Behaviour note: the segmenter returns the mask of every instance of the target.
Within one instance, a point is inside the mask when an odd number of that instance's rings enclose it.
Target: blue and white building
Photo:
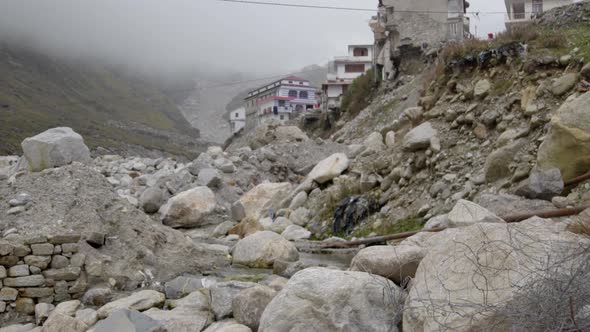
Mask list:
[[[308,80],[294,76],[289,76],[276,81],[249,92],[245,99],[246,119],[246,127],[253,127],[272,120],[282,124],[310,110],[318,109],[318,99],[316,95],[317,88],[312,86]]]

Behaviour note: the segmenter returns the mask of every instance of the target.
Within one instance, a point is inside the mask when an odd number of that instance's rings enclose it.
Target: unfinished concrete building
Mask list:
[[[397,76],[400,61],[405,51],[418,48],[425,49],[431,46],[436,46],[445,41],[462,41],[470,36],[470,24],[469,19],[465,14],[469,4],[466,0],[434,0],[426,1],[404,0],[379,0],[378,15],[373,17],[369,24],[374,33],[376,54],[375,63],[378,71],[384,79],[391,79]]]

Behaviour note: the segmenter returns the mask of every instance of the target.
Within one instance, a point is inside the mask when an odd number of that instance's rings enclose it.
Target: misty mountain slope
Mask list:
[[[53,58],[25,48],[2,45],[0,51],[0,154],[20,154],[20,142],[25,138],[55,126],[69,126],[82,135],[91,149],[100,146],[118,153],[124,154],[141,150],[161,150],[173,154],[190,156],[199,149],[197,142],[200,132],[190,126],[173,102],[153,85],[126,76],[115,70],[98,64],[82,63]]]

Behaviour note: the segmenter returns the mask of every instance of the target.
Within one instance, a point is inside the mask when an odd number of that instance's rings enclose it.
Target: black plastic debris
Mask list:
[[[342,234],[349,235],[353,230],[355,226],[375,212],[379,211],[380,207],[378,202],[365,196],[352,196],[343,200],[338,204],[334,214],[333,233],[336,234]]]

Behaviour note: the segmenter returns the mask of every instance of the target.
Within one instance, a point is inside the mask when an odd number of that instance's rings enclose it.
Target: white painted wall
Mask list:
[[[327,92],[328,99],[329,98],[338,97],[343,94],[343,89],[342,85],[328,85]]]

